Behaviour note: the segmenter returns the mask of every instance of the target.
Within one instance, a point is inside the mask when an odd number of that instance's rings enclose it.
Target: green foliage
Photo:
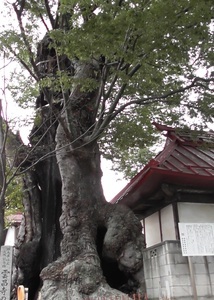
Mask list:
[[[7,187],[5,198],[5,218],[8,216],[17,212],[22,212],[23,210],[22,197],[23,199],[22,185],[22,181],[20,177],[15,177],[9,184]]]
[[[114,123],[115,126],[112,133],[110,127],[107,133],[101,141],[101,143],[105,142],[102,148],[102,156],[107,159],[110,159],[113,163],[113,170],[123,172],[125,178],[131,178],[135,174],[148,162],[151,157],[155,155],[155,151],[151,151],[151,147],[155,141],[157,143],[158,138],[152,130],[151,125],[147,127],[145,124],[143,128],[134,124],[133,129],[131,126],[134,123],[130,124],[129,130],[124,131],[125,123],[116,124]],[[140,139],[138,135],[140,131]]]
[[[34,126],[39,128],[41,126],[42,122],[42,118],[41,113],[37,113],[35,116],[34,121]]]
[[[25,39],[21,29],[13,25],[1,32],[0,39],[0,45],[8,58],[12,56],[19,61],[26,64],[30,77],[20,81],[20,91],[10,86],[14,99],[22,99],[22,105],[28,105],[30,99],[35,98],[38,88],[49,87],[53,92],[67,91],[78,85],[82,92],[92,91],[100,87],[102,92],[99,101],[96,119],[100,124],[101,129],[98,133],[103,155],[115,161],[115,168],[125,169],[128,176],[148,160],[149,149],[158,139],[150,122],[154,121],[167,124],[173,126],[182,126],[187,125],[196,127],[213,121],[213,79],[211,66],[213,61],[212,41],[213,15],[213,0],[182,0],[178,1],[166,0],[147,1],[137,0],[110,1],[96,0],[62,0],[58,8],[57,1],[48,1],[53,19],[58,15],[55,28],[47,32],[50,38],[49,49],[54,48],[58,57],[66,55],[73,64],[77,61],[86,62],[97,61],[101,72],[101,81],[99,82],[91,78],[76,78],[63,69],[39,77],[36,85],[30,84],[36,67],[32,65],[32,59],[35,59],[40,30],[42,25],[51,28],[49,14],[42,1],[26,1],[23,15]],[[203,69],[202,78],[196,80],[199,69]],[[100,56],[104,57],[103,66],[99,65]],[[197,120],[198,115],[202,121]]]
[[[155,131],[152,122],[155,121],[164,124],[172,125],[172,120],[175,125],[181,123],[180,119],[183,112],[179,112],[172,104],[172,107],[166,107],[160,103],[159,105],[155,103],[153,106],[137,107],[129,108],[114,120],[101,140],[103,146],[102,154],[106,159],[110,159],[114,162],[113,169],[117,171],[123,171],[125,178],[131,178],[135,174],[157,153],[157,149],[159,149],[158,144],[162,143],[162,138],[159,132]],[[152,146],[156,144],[156,148]]]
[[[16,102],[19,106],[25,109],[35,107],[35,100],[39,93],[39,90],[38,86],[31,77],[27,76],[25,69],[20,71],[15,71],[10,74],[10,77],[7,83],[7,89],[9,90],[12,97]]]
[[[6,209],[9,210],[21,210],[23,209],[22,204],[22,199],[23,195],[22,190],[22,183],[20,178],[14,178],[16,179],[12,180],[8,186],[6,194]]]

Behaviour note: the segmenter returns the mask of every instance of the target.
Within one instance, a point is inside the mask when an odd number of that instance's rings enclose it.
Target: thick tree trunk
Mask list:
[[[27,266],[34,270],[34,261],[40,266],[42,283],[41,300],[47,300],[88,299],[89,295],[92,300],[102,296],[108,299],[112,296],[128,294],[137,291],[143,293],[144,289],[143,278],[143,265],[142,252],[144,245],[141,224],[130,210],[124,207],[112,205],[106,202],[103,193],[101,182],[102,172],[100,166],[100,155],[97,141],[89,142],[90,135],[96,121],[98,88],[89,92],[84,86],[84,79],[90,79],[99,84],[99,75],[100,71],[97,60],[86,62],[76,61],[72,63],[64,57],[58,57],[58,61],[65,63],[72,69],[73,83],[69,91],[61,91],[57,94],[49,89],[42,89],[39,101],[44,100],[44,104],[49,102],[49,107],[43,107],[41,111],[45,121],[39,130],[34,129],[35,137],[31,137],[31,145],[37,145],[37,157],[47,154],[48,158],[37,164],[34,171],[37,181],[36,185],[40,192],[41,237],[37,240],[39,250]],[[41,73],[46,71],[56,75],[56,68],[49,70],[42,65],[51,55],[53,64],[57,67],[55,50],[49,47],[49,41],[47,36],[42,43],[38,60],[42,62],[41,66]],[[62,111],[56,114],[54,100],[62,100],[63,97],[63,106]],[[20,260],[26,261],[26,258],[21,255]],[[28,299],[33,300],[34,292]],[[35,213],[33,206],[31,213]],[[38,143],[40,136],[42,141]]]
[[[17,269],[17,275],[14,273],[14,285],[22,284],[29,288],[29,300],[36,299],[35,296],[41,283],[39,275],[42,269],[50,263],[57,259],[60,255],[60,243],[62,236],[59,222],[59,218],[61,214],[61,180],[55,154],[51,155],[49,154],[55,150],[55,136],[57,125],[56,119],[54,118],[52,110],[48,107],[43,107],[38,112],[36,118],[40,120],[40,124],[36,124],[33,129],[30,136],[31,146],[27,151],[32,151],[32,148],[36,146],[35,150],[25,163],[22,164],[22,168],[25,168],[42,157],[48,155],[45,159],[39,162],[31,169],[26,172],[23,176],[23,186],[24,194],[23,201],[25,217],[21,225],[15,249],[15,262]],[[14,291],[14,299],[16,299],[16,292]]]
[[[17,278],[14,278],[14,284],[22,284],[30,289],[30,299],[33,299],[34,295],[38,288],[39,282],[39,278],[41,259],[41,245],[42,223],[41,208],[40,191],[37,184],[37,179],[33,171],[28,171],[25,175],[23,181],[24,194],[23,196],[24,214],[24,218],[21,224],[17,241],[15,246],[15,250],[14,252],[16,260],[16,266],[18,267]],[[16,299],[16,292],[14,288],[14,299]]]
[[[140,283],[137,278],[138,274],[142,269],[143,262],[142,257],[142,250],[144,246],[141,226],[132,212],[124,207],[116,206],[106,203],[103,194],[101,183],[101,179],[102,173],[100,167],[100,159],[98,147],[96,143],[87,146],[81,145],[78,149],[74,149],[67,138],[62,126],[59,125],[56,136],[57,146],[57,159],[60,170],[62,181],[62,214],[60,218],[60,223],[63,236],[61,244],[61,257],[56,261],[43,270],[41,276],[43,280],[42,299],[83,299],[89,296],[93,297],[103,296],[108,298],[113,295],[122,295],[122,293],[111,288],[108,284],[119,289],[121,288],[118,284],[128,287],[128,279],[132,280],[132,284],[136,284],[135,288],[140,288]],[[124,279],[117,283],[120,279],[114,277],[116,272]],[[112,271],[104,267],[107,265],[113,267]]]
[[[32,171],[28,171],[25,176],[25,195],[24,199],[25,213],[25,222],[17,248],[17,266],[21,271],[18,282],[30,288],[29,300],[35,299],[35,295],[39,285],[39,274],[42,268],[41,276],[43,283],[41,294],[41,299],[47,300],[56,299],[83,299],[90,296],[91,298],[101,296],[108,298],[113,295],[123,295],[121,291],[132,294],[139,291],[142,295],[144,291],[143,276],[143,265],[142,252],[144,244],[140,223],[131,211],[125,207],[112,205],[105,201],[101,184],[102,172],[100,168],[100,156],[97,143],[85,144],[83,140],[79,140],[78,144],[71,141],[63,127],[60,123],[57,128],[56,139],[56,158],[52,156],[38,164]],[[55,147],[53,140],[55,129],[52,128],[44,139],[42,149],[49,151]],[[66,118],[62,115],[61,123],[65,124]],[[58,222],[60,214],[60,227]]]

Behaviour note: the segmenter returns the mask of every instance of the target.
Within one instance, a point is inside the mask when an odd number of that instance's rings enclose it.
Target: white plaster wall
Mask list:
[[[188,223],[214,223],[214,204],[198,203],[180,203],[182,202],[178,203],[178,208],[179,222]]]
[[[10,226],[12,227],[9,227],[7,233],[4,245],[7,246],[14,246],[15,244],[16,228],[14,226]]]
[[[149,247],[161,242],[160,226],[159,221],[159,216],[158,212],[157,212],[146,218],[145,219],[145,231],[146,247]]]
[[[161,219],[162,235],[163,241],[170,240],[176,240],[175,228],[174,221],[173,208],[171,204],[161,210]]]

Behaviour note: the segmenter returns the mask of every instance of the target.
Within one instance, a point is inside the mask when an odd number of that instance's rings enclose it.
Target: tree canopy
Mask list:
[[[27,73],[22,70],[17,74],[12,73],[13,81],[8,84],[14,98],[27,107],[41,88],[48,87],[56,92],[62,89],[67,90],[77,78],[70,76],[70,71],[62,67],[59,60],[52,76],[44,69],[48,67],[45,62],[37,63],[37,53],[39,41],[46,31],[49,37],[49,48],[54,47],[58,58],[65,54],[71,61],[70,70],[74,66],[76,60],[85,61],[95,60],[97,69],[102,69],[100,81],[95,78],[81,78],[81,90],[89,90],[97,87],[99,91],[96,103],[96,121],[91,130],[89,140],[99,139],[104,148],[103,155],[107,157],[118,157],[118,161],[124,161],[124,158],[138,152],[137,158],[141,164],[142,160],[138,149],[148,148],[155,139],[151,125],[152,121],[176,125],[180,123],[185,125],[187,116],[195,118],[189,122],[190,125],[201,124],[206,127],[206,122],[212,122],[212,102],[211,84],[213,80],[211,67],[213,59],[212,42],[212,1],[168,1],[59,1],[23,1],[14,2],[12,11],[11,4],[6,3],[5,14],[11,17],[1,32],[1,47],[7,59],[16,59]],[[201,121],[195,121],[196,116],[200,116]],[[42,64],[44,73],[40,72]],[[109,143],[106,148],[104,142]],[[59,18],[63,15],[63,21]]]

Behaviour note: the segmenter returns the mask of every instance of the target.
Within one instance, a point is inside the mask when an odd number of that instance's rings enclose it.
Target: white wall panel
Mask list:
[[[178,203],[178,208],[179,222],[188,223],[214,223],[214,204],[198,203],[180,203],[182,202]]]
[[[146,247],[149,247],[161,242],[160,225],[159,220],[159,216],[158,212],[157,212],[146,218],[145,219],[145,233],[146,243]]]
[[[174,222],[173,209],[172,205],[168,205],[168,206],[162,209],[161,212],[161,219],[162,235],[163,241],[170,240],[176,240],[175,227]]]

